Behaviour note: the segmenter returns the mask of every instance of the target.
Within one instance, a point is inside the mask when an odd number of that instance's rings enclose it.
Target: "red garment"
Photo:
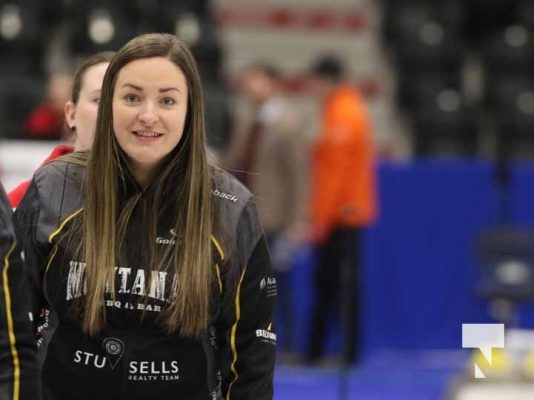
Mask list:
[[[32,180],[27,180],[18,185],[17,187],[8,193],[8,197],[12,207],[14,208],[18,207],[28,188]],[[70,153],[74,151],[74,147],[65,145],[61,145],[56,147],[43,163],[41,166],[54,159],[66,154]]]
[[[64,114],[62,110],[57,110],[51,107],[48,104],[44,103],[34,109],[30,114],[25,122],[25,129],[29,137],[36,139],[61,139],[65,131],[64,122]]]
[[[364,227],[369,225],[375,220],[377,213],[374,161],[374,154],[368,110],[362,98],[356,90],[348,86],[342,86],[335,90],[323,106],[321,132],[313,150],[311,215],[313,240],[318,243],[322,242],[335,227]]]

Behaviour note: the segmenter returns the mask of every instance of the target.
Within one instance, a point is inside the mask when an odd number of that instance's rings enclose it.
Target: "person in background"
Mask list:
[[[103,78],[114,53],[110,51],[104,51],[96,54],[86,59],[78,68],[74,75],[71,97],[64,106],[65,121],[68,129],[72,135],[73,146],[75,151],[82,151],[89,150],[92,146],[96,125],[98,110],[102,87]]]
[[[47,140],[59,140],[64,136],[63,110],[72,88],[72,77],[68,74],[64,72],[54,72],[49,75],[46,86],[46,98],[32,110],[24,122],[24,131],[29,139]]]
[[[323,354],[327,323],[337,302],[341,307],[342,323],[345,341],[342,361],[349,363],[358,362],[361,331],[360,295],[361,234],[363,229],[371,225],[377,216],[374,155],[369,114],[364,101],[357,90],[345,82],[345,76],[341,60],[332,56],[324,56],[312,66],[311,87],[322,102],[320,131],[312,151],[311,196],[311,239],[317,250],[317,263],[315,273],[315,303],[312,313],[311,336],[307,355],[309,363],[316,363]]]
[[[270,65],[257,63],[244,68],[240,73],[237,86],[238,92],[248,103],[251,109],[237,118],[236,129],[222,164],[229,169],[237,172],[237,177],[245,183],[258,200],[258,211],[269,242],[279,291],[278,303],[281,361],[291,361],[294,316],[291,298],[293,293],[290,270],[296,250],[305,237],[304,232],[305,214],[307,210],[306,197],[306,167],[308,148],[303,121],[299,110],[283,97],[279,86],[280,76],[278,71]]]
[[[92,144],[97,118],[98,106],[103,78],[107,67],[114,53],[112,52],[102,52],[91,56],[81,63],[74,75],[72,83],[72,89],[70,99],[62,105],[64,116],[62,120],[63,125],[66,123],[69,134],[69,144],[57,146],[43,163],[46,163],[60,156],[76,151],[88,150]],[[30,184],[30,179],[21,183],[8,194],[11,206],[15,209],[22,199],[26,191]]]
[[[127,398],[131,400],[159,399],[272,400],[276,334],[273,321],[276,289],[267,245],[251,193],[229,174],[207,163],[206,132],[201,83],[196,63],[189,49],[173,34],[144,34],[133,39],[119,49],[108,66],[102,86],[94,142],[90,151],[73,153],[52,161],[37,171],[24,198],[15,213],[16,231],[21,241],[32,287],[32,310],[49,309],[51,316],[38,344],[38,355],[44,400],[78,400]],[[263,279],[270,285],[260,286]]]
[[[34,337],[30,317],[30,304],[28,294],[29,289],[23,264],[18,249],[12,222],[12,212],[3,188],[0,183],[0,399],[20,399],[27,400],[39,399],[35,384],[37,377],[37,367]]]

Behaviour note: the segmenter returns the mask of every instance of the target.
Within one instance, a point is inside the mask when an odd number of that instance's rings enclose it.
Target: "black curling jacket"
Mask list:
[[[85,296],[84,275],[85,263],[72,255],[68,234],[72,220],[83,215],[81,183],[85,168],[58,159],[46,165],[36,173],[25,197],[15,213],[15,224],[22,243],[32,287],[32,313],[37,316],[35,328],[39,333],[38,363],[44,400],[135,400],[156,399],[271,400],[273,395],[272,383],[276,340],[273,324],[276,283],[271,267],[266,241],[258,219],[253,198],[247,189],[227,173],[214,168],[212,196],[220,238],[212,235],[214,283],[211,326],[198,340],[166,334],[158,323],[158,316],[172,299],[176,286],[176,278],[170,270],[146,271],[143,265],[143,250],[138,243],[145,233],[139,230],[126,232],[126,255],[115,267],[115,296],[106,295],[105,304],[106,326],[96,337],[88,338],[82,332],[76,300]],[[168,219],[164,216],[156,223],[157,249],[164,251],[178,242]],[[132,219],[137,218],[140,211],[134,208]]]
[[[0,184],[0,399],[6,400],[33,399],[37,398],[37,381],[35,347],[32,325],[30,318],[30,306],[28,294],[28,285],[24,268],[18,248],[12,223],[12,211],[2,186]]]

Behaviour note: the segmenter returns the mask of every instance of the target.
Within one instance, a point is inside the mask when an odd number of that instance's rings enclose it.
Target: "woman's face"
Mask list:
[[[116,139],[131,161],[133,171],[140,184],[148,184],[156,169],[178,144],[182,138],[188,105],[188,89],[185,77],[181,70],[169,60],[163,57],[152,57],[133,61],[125,65],[119,72],[116,80],[112,105],[113,109],[113,126]]]
[[[69,127],[75,127],[75,133],[74,146],[77,151],[90,149],[92,145],[96,128],[96,124],[98,111],[98,105],[100,98],[102,84],[105,73],[109,63],[105,62],[89,67],[85,72],[82,78],[78,102],[75,104],[71,101],[67,102],[65,106],[65,116]]]

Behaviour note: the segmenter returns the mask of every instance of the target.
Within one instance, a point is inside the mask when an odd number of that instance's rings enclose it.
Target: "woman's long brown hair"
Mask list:
[[[187,47],[172,34],[145,34],[132,39],[118,51],[109,64],[103,83],[94,144],[88,156],[84,185],[84,212],[74,221],[73,236],[79,236],[81,257],[86,261],[86,296],[82,306],[82,324],[85,334],[94,335],[105,326],[105,314],[104,297],[108,291],[114,296],[115,266],[123,249],[123,241],[132,211],[142,195],[147,212],[143,214],[146,225],[149,265],[145,266],[147,270],[163,268],[169,260],[178,278],[178,289],[170,304],[161,314],[163,324],[167,331],[185,336],[198,336],[208,327],[210,295],[213,287],[211,243],[212,223],[211,194],[211,175],[206,156],[206,133],[200,77],[193,57]],[[187,115],[182,139],[145,192],[124,200],[124,190],[133,179],[127,157],[116,141],[113,129],[112,101],[118,73],[125,65],[135,60],[152,57],[165,57],[174,63],[185,76],[189,94]],[[156,251],[156,225],[163,208],[170,209],[174,218],[173,225],[178,240],[171,253],[162,255]],[[80,160],[81,155],[70,158]]]

